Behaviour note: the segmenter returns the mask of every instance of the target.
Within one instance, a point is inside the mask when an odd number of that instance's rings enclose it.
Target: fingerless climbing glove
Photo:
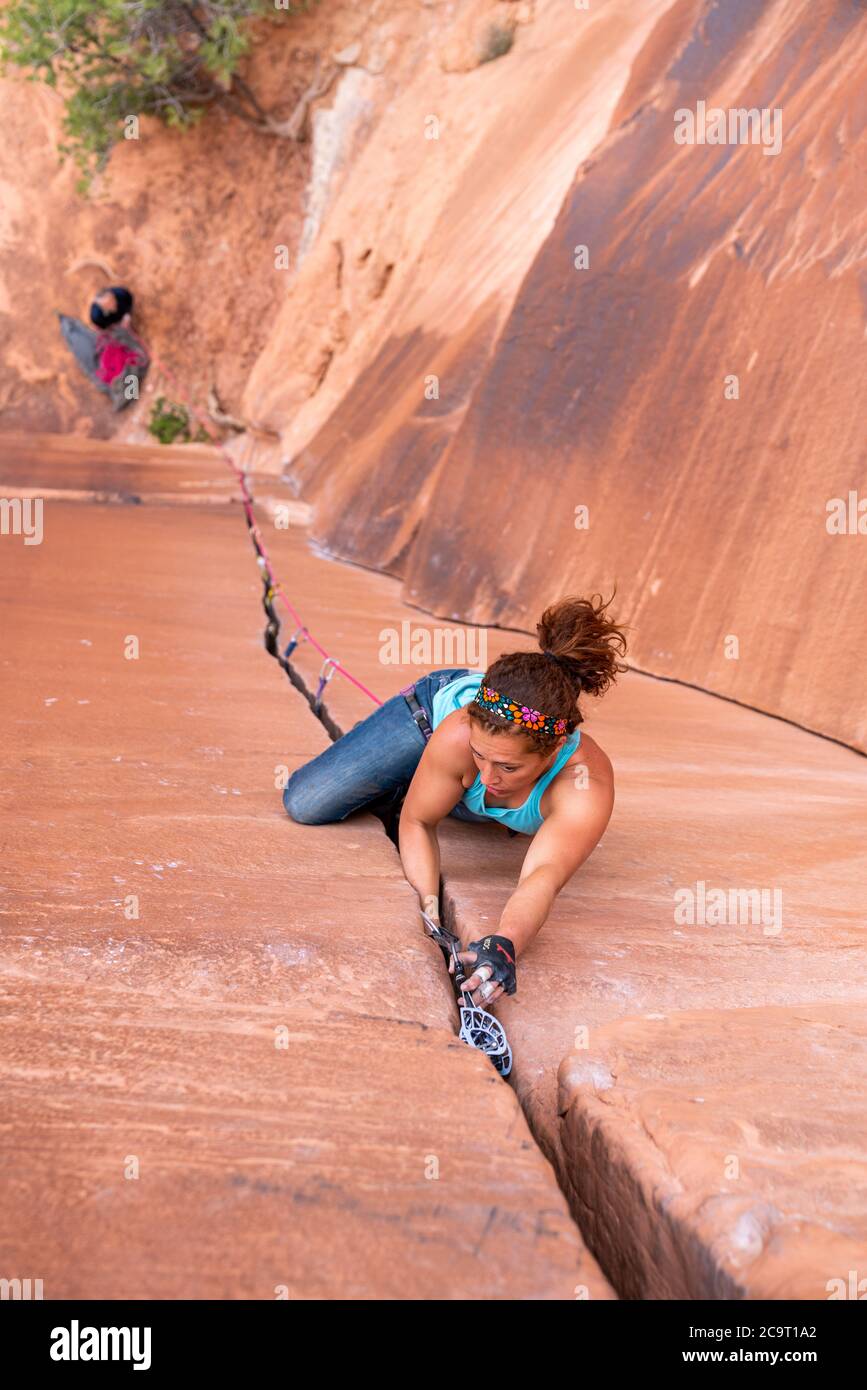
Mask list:
[[[468,944],[467,951],[477,951],[477,959],[471,967],[467,967],[469,974],[473,973],[482,965],[488,965],[492,970],[491,979],[502,985],[506,994],[513,996],[516,992],[516,973],[515,950],[512,941],[504,936],[492,935]]]

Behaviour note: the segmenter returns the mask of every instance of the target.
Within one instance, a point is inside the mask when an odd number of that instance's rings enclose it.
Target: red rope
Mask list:
[[[253,512],[254,499],[248,487],[245,473],[237,465],[219,440],[214,439],[214,443],[224,461],[232,470],[240,486],[249,530],[273,591],[280,598],[300,629],[304,631],[307,640],[323,657],[336,670],[378,705],[384,703],[323,647],[310,632],[275,576],[269,555]],[[176,391],[184,395],[183,389],[174,374],[156,355],[151,353],[151,361],[172,383]],[[208,435],[213,439],[213,422],[190,402],[191,412],[200,422]]]

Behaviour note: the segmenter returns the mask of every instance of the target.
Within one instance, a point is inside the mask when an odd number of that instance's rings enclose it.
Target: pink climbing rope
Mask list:
[[[230,467],[240,486],[247,523],[257,551],[258,561],[267,574],[271,591],[279,597],[298,625],[293,643],[294,647],[299,633],[303,633],[302,641],[306,640],[324,658],[319,680],[318,700],[326,683],[337,671],[379,706],[383,703],[373,692],[342,665],[339,659],[332,657],[310,632],[286,594],[274,573],[269,554],[254,514],[254,499],[249,490],[245,473],[240,469],[219,440],[214,439],[212,421],[190,401],[190,409],[214,443],[225,463]],[[182,398],[185,394],[174,373],[155,354],[150,353],[151,361],[169,380]]]

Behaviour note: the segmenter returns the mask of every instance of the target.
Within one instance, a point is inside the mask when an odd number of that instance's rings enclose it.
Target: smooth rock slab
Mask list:
[[[281,1287],[293,1298],[611,1298],[612,1292],[582,1243],[550,1168],[531,1138],[512,1089],[454,1036],[454,1008],[438,950],[421,933],[415,901],[378,821],[365,815],[348,827],[298,827],[283,812],[277,779],[327,745],[327,734],[263,648],[259,576],[240,508],[97,506],[49,500],[41,546],[8,535],[0,548],[5,722],[0,830],[3,847],[0,964],[3,1095],[0,1274],[44,1279],[45,1298],[274,1298]],[[116,488],[123,469],[102,456],[99,487]],[[138,659],[123,656],[130,636],[139,641]]]
[[[295,997],[286,974],[282,999],[258,1005],[216,995],[183,1000],[115,985],[40,983],[38,992],[6,977],[3,984],[4,1122],[4,1234],[0,1249],[4,1270],[39,1273],[49,1298],[277,1298],[388,1298],[392,1299],[575,1298],[582,1285],[607,1296],[592,1260],[583,1255],[567,1207],[516,1106],[515,1099],[484,1058],[469,1051],[445,1030],[418,1021],[317,1007]],[[285,1047],[274,1048],[277,1027],[286,1028]]]
[[[784,1044],[776,1036],[775,1008],[826,1006],[863,1013],[867,998],[863,945],[863,906],[867,893],[863,832],[867,769],[859,754],[785,723],[675,683],[628,672],[601,702],[586,701],[584,730],[601,744],[614,762],[617,796],[613,817],[602,841],[557,900],[548,921],[519,964],[519,993],[494,1005],[514,1050],[513,1083],[537,1139],[553,1162],[596,1254],[617,1288],[659,1297],[742,1297],[725,1271],[738,1257],[738,1230],[726,1250],[726,1227],[709,1227],[699,1210],[707,1194],[691,1173],[684,1178],[685,1201],[674,1232],[632,1180],[655,1155],[649,1139],[643,1156],[640,1125],[620,1182],[600,1149],[591,1153],[576,1140],[584,1092],[576,1096],[568,1128],[558,1118],[557,1069],[582,1035],[593,1050],[599,1031],[626,1017],[696,1010],[755,1018],[758,1068],[780,1087],[780,1113],[794,1126],[804,1108],[842,1126],[859,1165],[866,1161],[860,1118],[838,1115],[818,1073],[806,1072],[801,1093],[792,1094]],[[312,631],[383,699],[425,668],[382,664],[381,633],[410,621],[413,631],[462,627],[455,620],[434,618],[403,604],[396,581],[344,565],[329,579],[327,563],[308,553],[299,532],[284,532],[274,554]],[[519,874],[527,843],[498,829],[445,822],[440,833],[447,906],[465,943],[494,927]],[[780,904],[779,921],[677,922],[676,894],[715,888],[765,891],[767,905]],[[796,1212],[817,1202],[816,1169],[803,1164],[782,1185],[776,1202],[787,1234],[784,1263],[796,1285],[817,1251],[807,1230],[802,1251]],[[342,729],[369,712],[370,702],[337,676],[328,684],[325,707]],[[500,651],[534,647],[529,635],[491,630],[486,637],[489,663]],[[739,1267],[739,1287],[755,1298],[776,1285],[756,1262]],[[854,1064],[848,1033],[835,1029],[825,1041],[841,1073]],[[314,687],[319,663],[303,644],[292,661]],[[608,1198],[589,1205],[583,1192],[603,1186]],[[324,606],[317,596],[327,587],[340,601]],[[803,1286],[822,1291],[821,1268]]]
[[[5,496],[26,495],[81,497],[104,495],[105,500],[136,501],[141,494],[171,496],[181,502],[186,494],[193,493],[200,502],[208,497],[225,502],[240,489],[216,447],[200,444],[162,446],[155,442],[145,445],[34,433],[30,434],[0,434],[0,476]]]

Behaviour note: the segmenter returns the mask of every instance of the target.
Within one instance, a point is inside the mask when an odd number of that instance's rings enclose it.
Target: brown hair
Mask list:
[[[599,594],[589,599],[568,596],[545,609],[536,628],[541,651],[504,654],[487,670],[483,683],[505,693],[510,699],[566,721],[566,734],[571,734],[584,718],[578,706],[579,694],[602,695],[617,678],[617,674],[630,668],[617,657],[626,654],[625,630],[605,614],[615,593],[606,603]],[[556,740],[552,736],[515,725],[471,702],[466,707],[471,720],[489,733],[510,732],[522,734],[536,751],[547,752]]]

